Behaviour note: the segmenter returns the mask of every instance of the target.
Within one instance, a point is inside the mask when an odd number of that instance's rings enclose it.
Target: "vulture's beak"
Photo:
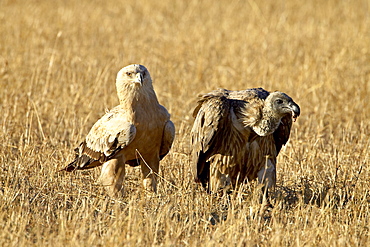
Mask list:
[[[293,122],[294,120],[294,123],[299,116],[300,114],[300,108],[295,102],[291,101],[290,103],[289,101],[289,106],[292,111]]]
[[[134,82],[136,83],[140,83],[138,84],[142,85],[143,79],[143,77],[141,73],[140,72],[136,74],[136,78]]]

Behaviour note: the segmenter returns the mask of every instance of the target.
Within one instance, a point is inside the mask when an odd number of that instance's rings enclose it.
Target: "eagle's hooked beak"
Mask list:
[[[140,72],[136,74],[136,77],[135,82],[140,84],[141,85],[142,85],[143,79],[143,77],[141,73]]]
[[[292,111],[293,122],[294,120],[294,123],[299,116],[300,114],[300,108],[297,104],[292,101],[290,103],[289,101],[289,106]]]

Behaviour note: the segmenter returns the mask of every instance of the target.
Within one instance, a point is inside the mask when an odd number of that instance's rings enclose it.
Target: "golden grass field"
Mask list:
[[[0,0],[0,230],[0,246],[328,246],[369,246],[370,204],[370,102],[370,0],[256,1],[174,1],[168,0],[138,1],[12,1]],[[252,182],[232,194],[229,200],[208,194],[193,181],[190,166],[190,129],[193,122],[192,111],[196,104],[196,96],[220,87],[236,90],[258,87],[286,92],[301,106],[301,116],[293,126],[290,141],[279,155],[277,171],[277,188],[271,193],[273,210],[269,213],[260,209],[258,184]],[[56,172],[74,158],[73,150],[83,139],[95,121],[108,109],[118,104],[114,79],[119,69],[131,63],[144,64],[151,73],[159,100],[169,111],[176,126],[176,136],[172,150],[161,163],[158,194],[143,191],[140,168],[127,168],[126,195],[122,200],[110,199],[96,181],[100,169],[69,173]]]

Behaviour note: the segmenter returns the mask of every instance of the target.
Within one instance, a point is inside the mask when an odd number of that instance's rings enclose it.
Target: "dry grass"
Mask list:
[[[370,4],[369,0],[347,1],[263,1],[177,1],[163,0],[142,2],[137,1],[8,1],[0,0],[0,127],[2,131],[0,137],[0,246],[119,246],[123,245],[142,246],[154,245],[173,246],[369,246],[370,188],[369,136],[370,130]],[[189,132],[192,122],[191,111],[195,104],[197,94],[221,87],[237,90],[258,86],[286,92],[301,106],[302,115],[294,125],[290,141],[279,157],[277,190],[272,193],[274,208],[269,215],[260,210],[256,185],[252,182],[239,193],[234,193],[229,201],[206,194],[192,182],[189,161]],[[156,195],[142,192],[139,168],[129,168],[127,178],[127,196],[121,201],[110,200],[96,181],[98,170],[68,174],[55,172],[73,158],[73,149],[84,137],[91,126],[105,111],[118,103],[114,83],[117,70],[131,63],[143,63],[151,72],[160,102],[168,108],[177,127],[177,136],[172,150],[162,163],[159,191]]]

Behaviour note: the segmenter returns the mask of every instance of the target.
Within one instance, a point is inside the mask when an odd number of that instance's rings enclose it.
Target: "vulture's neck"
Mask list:
[[[281,116],[277,114],[270,109],[266,107],[265,106],[262,110],[262,115],[261,119],[251,128],[260,136],[266,136],[273,133],[278,127],[280,123],[281,119]]]

